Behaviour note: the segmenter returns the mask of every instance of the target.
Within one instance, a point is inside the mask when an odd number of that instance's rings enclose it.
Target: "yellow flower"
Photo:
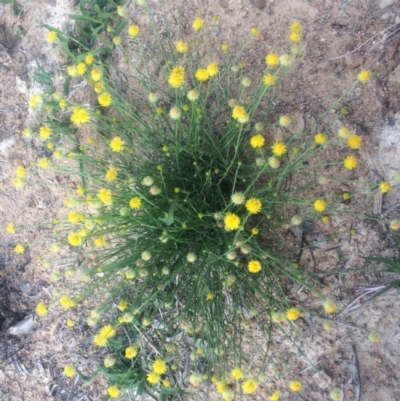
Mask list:
[[[39,130],[39,136],[44,139],[46,140],[50,138],[52,134],[52,131],[50,127],[46,126],[41,126]]]
[[[350,149],[355,150],[359,149],[362,141],[362,138],[354,133],[347,138],[347,145]]]
[[[77,71],[76,66],[72,65],[71,66],[67,66],[67,74],[72,77],[75,77],[77,75]]]
[[[101,106],[106,107],[110,106],[112,102],[112,98],[110,94],[106,92],[104,92],[98,96],[98,101]]]
[[[108,395],[112,398],[117,398],[119,396],[120,392],[120,391],[117,386],[111,386],[107,388]]]
[[[49,162],[47,158],[45,157],[44,157],[40,159],[39,160],[38,164],[40,168],[45,169],[47,169],[49,166]]]
[[[138,196],[131,198],[130,202],[129,204],[132,209],[136,210],[140,209],[141,205],[141,200]]]
[[[247,200],[245,206],[247,211],[252,214],[258,214],[261,210],[262,204],[260,200],[255,198],[251,198]]]
[[[176,107],[172,107],[170,110],[169,115],[172,120],[176,120],[180,119],[181,115],[180,109]]]
[[[179,53],[186,53],[188,51],[189,47],[188,43],[187,43],[183,41],[178,41],[175,46],[176,51]]]
[[[382,181],[384,182],[380,182],[379,187],[380,192],[383,194],[384,194],[390,191],[391,189],[390,183],[386,181]]]
[[[253,148],[259,148],[263,146],[265,142],[265,141],[264,137],[260,134],[258,134],[251,137],[250,143]]]
[[[140,31],[140,27],[138,25],[132,24],[134,25],[130,25],[128,29],[128,32],[130,36],[135,37],[139,35]]]
[[[294,42],[299,42],[301,40],[301,36],[299,32],[291,32],[290,36],[289,37],[290,40]]]
[[[73,307],[76,306],[76,302],[72,299],[67,296],[61,296],[59,300],[60,305],[65,309],[68,309]]]
[[[49,31],[51,32],[48,32],[47,37],[47,42],[51,44],[54,43],[57,37],[57,32],[53,31]]]
[[[266,74],[263,78],[263,83],[267,86],[272,86],[276,84],[276,77],[272,74]]]
[[[240,218],[236,214],[229,212],[228,212],[225,217],[224,219],[225,229],[229,231],[233,231],[238,229],[240,225]]]
[[[104,84],[101,82],[97,82],[94,86],[94,91],[97,93],[101,93],[104,89]]]
[[[171,386],[171,382],[169,380],[165,379],[164,381],[163,379],[163,383],[162,381],[164,387],[169,387]]]
[[[285,115],[284,115],[280,117],[279,121],[279,125],[283,127],[285,127],[289,126],[291,121],[289,117]]]
[[[35,309],[38,315],[41,316],[47,315],[48,311],[48,310],[47,306],[43,303],[38,303]]]
[[[327,139],[325,134],[321,133],[317,133],[314,138],[315,143],[319,145],[323,145],[326,141]]]
[[[203,82],[208,80],[209,76],[208,70],[205,68],[201,68],[196,70],[195,76],[198,81]]]
[[[400,229],[400,220],[396,219],[394,219],[390,221],[389,225],[390,229],[396,231]]]
[[[15,234],[15,227],[13,223],[9,223],[6,228],[7,233],[11,234]]]
[[[102,347],[106,346],[108,339],[105,337],[100,335],[100,334],[96,334],[98,335],[95,335],[94,340],[93,340],[96,345],[100,347]]]
[[[269,68],[270,67],[278,66],[280,62],[279,60],[279,56],[277,54],[273,53],[269,53],[265,58],[265,62]]]
[[[247,380],[243,382],[242,387],[244,393],[247,394],[251,394],[255,392],[257,390],[258,386],[258,381],[255,379],[247,379]]]
[[[270,395],[269,400],[274,401],[278,401],[280,398],[280,392],[277,390],[275,391]]]
[[[210,77],[214,77],[218,73],[219,69],[218,65],[215,61],[207,66],[207,70],[208,74]]]
[[[330,392],[329,394],[330,398],[334,401],[340,401],[342,398],[342,392],[341,390],[337,388],[333,388]]]
[[[298,21],[294,21],[290,26],[290,28],[289,28],[291,32],[295,32],[300,33],[302,30],[302,26],[300,22]]]
[[[147,375],[147,381],[151,384],[156,384],[161,380],[160,375],[154,372],[149,372]]]
[[[357,76],[358,81],[362,84],[366,84],[370,79],[370,76],[371,74],[369,70],[364,70],[366,69],[362,70],[361,70],[359,74]]]
[[[250,30],[250,33],[255,36],[257,36],[259,34],[259,30],[258,28],[254,26],[254,28],[253,26]]]
[[[107,368],[112,367],[115,363],[116,362],[115,358],[108,356],[104,359],[104,366]]]
[[[351,155],[350,155],[346,157],[343,162],[344,167],[348,170],[353,170],[357,165],[357,160],[355,156]]]
[[[323,305],[326,313],[331,314],[335,313],[337,309],[337,307],[335,303],[331,300],[328,299],[323,302]]]
[[[41,105],[43,100],[41,95],[39,94],[35,94],[31,96],[29,100],[29,105],[34,108],[39,107],[37,106]]]
[[[289,388],[294,392],[298,392],[300,391],[302,387],[302,383],[299,381],[291,381],[289,384]]]
[[[101,188],[98,193],[97,195],[101,202],[102,202],[106,205],[111,205],[112,203],[112,195],[111,190],[105,188]]]
[[[245,196],[240,192],[236,192],[231,196],[231,200],[235,205],[239,205],[244,203],[245,199]]]
[[[167,370],[167,366],[165,362],[161,359],[157,359],[153,362],[152,367],[154,372],[161,375],[162,374],[164,374]]]
[[[68,241],[71,246],[80,246],[82,243],[82,237],[81,233],[78,232],[74,232],[68,235]]]
[[[85,109],[79,107],[75,107],[72,114],[70,118],[71,121],[74,125],[79,126],[88,122],[90,117],[88,111]]]
[[[206,300],[209,301],[214,299],[214,294],[212,293],[208,293],[206,296]]]
[[[87,67],[85,63],[84,62],[80,62],[76,67],[76,72],[77,70],[78,75],[84,75],[87,69]]]
[[[296,308],[293,307],[293,308],[288,309],[286,315],[287,319],[293,321],[297,320],[300,315],[300,311]]]
[[[244,375],[243,370],[239,367],[235,367],[231,372],[231,376],[236,380],[238,380],[242,379]]]
[[[23,188],[25,184],[25,181],[19,177],[16,177],[13,181],[13,185],[18,189]]]
[[[89,65],[93,64],[94,60],[94,56],[91,54],[87,54],[89,55],[86,55],[84,60],[87,65]]]
[[[197,387],[202,383],[203,379],[201,374],[199,373],[193,373],[189,376],[189,380],[191,384],[195,387]]]
[[[225,52],[228,51],[229,47],[229,44],[225,43],[224,42],[221,46],[221,50]]]
[[[75,323],[70,319],[69,318],[66,322],[66,325],[69,327],[74,327],[75,325]]]
[[[221,394],[224,393],[227,389],[228,388],[226,382],[224,381],[218,381],[215,383],[217,388],[217,392]]]
[[[322,199],[316,199],[314,203],[314,210],[320,213],[322,213],[326,208],[326,201]]]
[[[24,253],[25,249],[25,247],[21,244],[17,244],[14,249],[14,252],[18,254],[20,254]]]
[[[26,129],[22,130],[21,134],[25,137],[28,138],[32,136],[32,129],[28,128],[24,128]]]
[[[250,260],[248,264],[248,269],[250,273],[258,273],[262,268],[261,263],[259,261],[255,260]]]
[[[345,127],[343,127],[338,130],[338,135],[339,137],[345,139],[343,138],[347,138],[350,132],[349,128]]]
[[[118,305],[118,309],[121,311],[124,311],[127,307],[128,306],[127,302],[122,300],[123,301],[120,301]]]
[[[182,66],[175,66],[172,70],[169,77],[168,82],[171,87],[175,89],[180,87],[183,85],[185,78],[185,68]]]
[[[70,365],[66,365],[68,366],[65,366],[64,371],[65,375],[70,378],[71,378],[75,376],[76,372],[74,367]]]
[[[117,177],[118,173],[117,169],[113,167],[112,167],[108,169],[105,175],[105,179],[110,182],[114,181]]]
[[[98,69],[92,69],[91,72],[91,78],[96,82],[100,81],[102,79],[103,75],[102,71]]]
[[[271,148],[272,152],[274,155],[279,157],[285,154],[287,150],[286,147],[286,145],[282,142],[277,142],[273,144]]]
[[[113,151],[118,153],[119,152],[123,151],[124,145],[125,143],[120,137],[116,136],[110,141],[110,146],[112,150]]]
[[[71,224],[78,224],[80,220],[79,214],[75,211],[70,211],[68,215],[68,219]]]
[[[204,22],[204,20],[200,18],[196,18],[193,23],[192,26],[195,31],[199,31],[203,26]]]
[[[127,347],[125,350],[125,357],[128,359],[132,359],[136,357],[138,353],[138,348],[135,344],[134,346]]]
[[[259,229],[257,227],[253,227],[251,231],[253,235],[258,235],[259,233]]]
[[[93,243],[95,247],[100,247],[104,246],[104,245],[106,242],[105,238],[103,236],[99,236],[94,239]]]
[[[198,92],[194,89],[192,90],[190,90],[187,94],[188,99],[191,101],[195,101],[197,100],[199,96]]]
[[[249,117],[244,107],[236,105],[236,106],[233,107],[232,116],[233,118],[237,120],[241,123],[245,123],[248,121]]]

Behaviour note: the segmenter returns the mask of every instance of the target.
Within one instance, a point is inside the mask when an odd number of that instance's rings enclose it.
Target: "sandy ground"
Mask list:
[[[304,23],[306,54],[290,75],[276,104],[276,113],[289,113],[299,129],[325,111],[336,125],[348,125],[364,138],[360,154],[362,165],[355,174],[339,177],[347,181],[352,189],[362,182],[389,179],[400,169],[400,24],[400,5],[394,0],[309,1],[303,0],[215,0],[175,2],[166,0],[167,12],[172,16],[182,14],[184,30],[188,31],[194,15],[210,19],[215,15],[219,15],[221,40],[228,41],[233,49],[245,41],[252,26],[258,26],[261,33],[242,60],[250,71],[263,68],[263,58],[267,52],[279,50],[286,42],[288,24],[296,18]],[[22,164],[27,167],[42,155],[32,142],[22,140],[20,133],[27,125],[35,123],[35,116],[27,106],[29,95],[42,89],[34,80],[37,61],[51,72],[57,73],[65,62],[61,52],[45,42],[46,32],[40,24],[46,23],[61,28],[65,27],[68,13],[74,12],[69,0],[19,1],[24,16],[18,18],[13,15],[10,6],[0,4],[0,321],[4,328],[30,315],[39,299],[52,300],[50,275],[38,257],[44,252],[50,231],[39,223],[62,212],[64,193],[56,188],[29,185],[19,192],[11,184],[16,166]],[[320,322],[311,323],[305,316],[300,326],[301,332],[295,342],[305,351],[303,357],[295,347],[278,336],[279,350],[288,356],[288,371],[306,384],[300,398],[282,390],[282,400],[326,400],[329,386],[343,387],[344,400],[393,401],[400,399],[400,302],[398,290],[362,307],[367,297],[357,298],[390,279],[374,272],[324,276],[321,283],[324,293],[335,299],[346,318],[330,332],[324,331]],[[82,322],[71,329],[65,327],[66,316],[39,321],[35,330],[25,336],[9,337],[3,332],[0,338],[0,400],[102,400],[102,384],[82,388],[80,380],[66,380],[62,367],[78,360],[79,348],[91,334]],[[322,271],[336,271],[371,267],[359,255],[398,256],[398,249],[394,245],[385,224],[342,217],[333,220],[329,231],[317,225],[306,234],[315,247],[303,253],[301,264],[307,268]],[[378,196],[360,212],[390,218],[400,217],[396,207],[400,193],[398,185],[387,197]],[[364,87],[357,85],[349,91],[360,64],[376,72],[373,82]],[[371,344],[365,334],[351,328],[350,323],[380,334],[382,342]],[[89,350],[79,361],[83,370],[92,370],[98,362]],[[277,376],[276,371],[267,366],[268,380],[279,388],[286,388],[285,379]],[[29,251],[20,257],[13,254],[13,248],[18,242],[30,243]],[[10,220],[22,228],[13,237],[6,234],[5,227]],[[146,24],[144,15],[134,13],[135,7],[132,1],[128,7],[139,23]],[[39,171],[32,170],[29,181],[38,182],[44,178]],[[313,307],[312,299],[300,292],[299,297],[306,306]],[[339,114],[343,104],[349,106],[350,114]],[[332,100],[343,96],[343,102],[332,106]],[[334,233],[342,234],[325,244],[326,239]],[[264,400],[265,396],[255,395],[251,400]],[[311,363],[318,365],[321,373],[316,373]],[[356,309],[346,309],[354,300]],[[199,393],[198,400],[209,398]],[[176,22],[167,28],[174,30]],[[159,20],[165,17],[158,13]]]

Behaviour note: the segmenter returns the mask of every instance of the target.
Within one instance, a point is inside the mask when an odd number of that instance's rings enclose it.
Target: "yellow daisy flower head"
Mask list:
[[[110,94],[106,92],[104,92],[98,96],[98,101],[101,106],[106,107],[110,106],[112,102],[112,98]]]
[[[76,67],[76,72],[77,70],[78,75],[84,75],[87,69],[87,67],[85,63],[84,62],[80,62]]]
[[[117,46],[121,45],[122,41],[121,37],[120,36],[116,36],[112,39],[113,41],[113,43]]]
[[[258,386],[258,381],[255,379],[246,379],[242,384],[242,389],[245,394],[251,394],[255,392],[257,390]]]
[[[103,236],[99,236],[99,237],[94,238],[93,243],[95,247],[101,247],[105,245],[106,241],[106,240]]]
[[[66,367],[65,365],[64,371],[65,375],[70,378],[74,377],[76,374],[75,368],[71,365],[67,365]]]
[[[350,133],[350,132],[349,128],[345,127],[343,127],[338,130],[338,135],[339,137],[344,139],[348,137]]]
[[[71,224],[78,224],[80,220],[79,215],[76,211],[70,211],[68,214],[68,219]]]
[[[119,136],[115,136],[110,142],[110,147],[112,151],[118,153],[122,151],[123,151],[125,143]]]
[[[379,185],[379,189],[382,194],[388,193],[391,189],[391,187],[390,183],[386,181],[381,181]]]
[[[6,228],[7,233],[10,234],[15,234],[15,227],[13,223],[9,223]]]
[[[271,148],[272,152],[275,156],[281,157],[283,155],[287,152],[286,145],[282,142],[275,142],[272,146]]]
[[[231,371],[231,375],[235,380],[239,380],[243,378],[244,377],[244,373],[242,369],[240,367],[236,367]]]
[[[244,203],[245,199],[245,197],[242,192],[237,192],[233,194],[232,193],[231,199],[232,203],[236,204],[234,205],[239,205]]]
[[[202,383],[203,379],[201,374],[199,373],[192,373],[189,377],[189,382],[195,387],[197,387]]]
[[[251,214],[258,214],[261,210],[262,206],[262,202],[259,199],[255,198],[251,198],[247,200],[245,206],[247,211]]]
[[[322,199],[318,199],[314,201],[314,206],[313,206],[315,211],[321,213],[325,211],[326,207],[326,201]]]
[[[176,107],[172,107],[170,110],[169,115],[172,120],[179,120],[181,117],[181,111]]]
[[[293,321],[297,320],[300,315],[300,310],[294,307],[293,308],[289,308],[286,313],[286,315],[287,319]]]
[[[299,42],[301,39],[301,34],[298,32],[291,32],[289,38],[292,42]]]
[[[291,122],[290,118],[286,115],[284,115],[280,117],[279,121],[279,125],[283,127],[285,127],[289,126]]]
[[[134,346],[127,347],[125,350],[125,357],[128,359],[132,359],[136,357],[138,353],[138,348],[135,344]]]
[[[112,167],[108,169],[105,175],[105,179],[110,182],[114,181],[117,177],[118,176],[118,172],[116,168]]]
[[[226,231],[234,231],[238,229],[240,225],[240,218],[236,214],[229,212],[225,215],[224,222]]]
[[[25,170],[24,166],[20,165],[16,168],[16,176],[20,178],[25,178],[26,174],[26,170]]]
[[[115,363],[116,362],[115,358],[108,356],[104,359],[104,366],[107,368],[112,367]]]
[[[124,311],[127,308],[128,304],[126,301],[123,300],[119,302],[118,306],[117,306],[120,311]]]
[[[93,64],[94,60],[94,56],[91,54],[87,54],[85,57],[84,62],[88,65],[89,65]]]
[[[263,81],[264,85],[268,86],[272,86],[276,84],[276,77],[272,74],[267,74],[263,77]]]
[[[41,302],[37,304],[35,309],[37,314],[40,316],[44,316],[47,315],[48,311],[48,309],[46,305],[43,303]]]
[[[250,32],[253,36],[257,36],[259,34],[259,30],[258,28],[254,26],[254,28],[253,26],[250,30]]]
[[[195,76],[198,81],[203,82],[207,81],[209,78],[209,74],[207,68],[200,68],[196,70]]]
[[[154,372],[160,375],[166,373],[167,369],[167,366],[164,360],[163,360],[159,358],[153,362],[152,367]]]
[[[346,157],[343,162],[344,167],[348,170],[352,170],[356,168],[358,163],[356,157],[352,155],[350,155]]]
[[[192,102],[197,100],[199,96],[199,94],[195,89],[188,91],[187,97],[191,102],[192,100]]]
[[[59,300],[60,305],[65,309],[69,309],[74,307],[75,305],[76,307],[76,302],[72,299],[70,297],[63,295],[65,296],[61,296]]]
[[[369,70],[366,70],[364,69],[360,71],[357,76],[357,80],[362,84],[367,84],[365,83],[369,82],[371,74]]]
[[[94,91],[97,93],[102,93],[100,92],[104,91],[104,87],[105,88],[103,83],[101,82],[97,82],[94,86]]]
[[[112,203],[112,194],[110,189],[105,188],[101,188],[98,193],[97,195],[101,202],[105,204],[106,205],[111,205]]]
[[[103,76],[103,74],[102,70],[95,68],[94,67],[91,71],[91,77],[93,81],[97,82],[101,80]]]
[[[327,139],[325,134],[320,132],[315,135],[314,140],[317,145],[324,145]]]
[[[204,23],[204,19],[198,18],[196,18],[193,23],[192,26],[195,31],[198,31],[203,27]]]
[[[218,74],[219,70],[218,64],[215,61],[207,66],[207,72],[210,77],[213,77]]]
[[[119,396],[120,392],[119,388],[116,386],[109,386],[107,390],[108,395],[112,398],[117,398]]]
[[[14,252],[18,254],[23,254],[25,250],[25,247],[21,244],[17,244],[14,249]]]
[[[226,382],[224,381],[218,381],[215,383],[217,388],[217,392],[220,394],[224,393],[228,388]]]
[[[71,319],[67,319],[66,323],[67,327],[74,327],[75,325],[75,324]]]
[[[48,126],[41,126],[39,130],[39,136],[43,139],[47,140],[51,137],[52,133],[52,129]]]
[[[396,219],[394,219],[389,222],[389,226],[391,230],[396,231],[400,229],[400,220]]]
[[[280,63],[279,57],[277,54],[273,53],[269,53],[265,58],[265,63],[266,63],[268,67],[274,67],[279,65]]]
[[[68,241],[71,246],[75,246],[76,247],[81,245],[83,241],[82,235],[78,232],[74,232],[68,235]]]
[[[169,76],[168,81],[169,85],[173,88],[175,89],[180,87],[184,84],[185,76],[185,68],[182,66],[175,66],[172,70]]]
[[[47,37],[47,42],[51,44],[53,44],[55,41],[57,37],[57,32],[53,31],[49,31],[51,32],[48,32]]]
[[[214,294],[212,293],[208,293],[206,297],[206,300],[209,301],[214,299]]]
[[[79,126],[88,122],[90,117],[88,112],[86,109],[78,107],[73,108],[73,112],[70,118],[71,121],[74,125]]]
[[[34,108],[35,108],[42,104],[43,100],[42,95],[40,94],[35,94],[31,96],[29,100],[29,105]]]
[[[140,31],[140,27],[138,25],[134,24],[131,24],[128,29],[128,33],[130,36],[135,37],[139,35]]]
[[[221,50],[225,52],[229,50],[229,44],[225,43],[224,42],[221,46]]]
[[[147,381],[151,384],[157,384],[161,379],[160,375],[154,372],[149,372],[147,375]]]
[[[326,313],[330,314],[334,314],[337,310],[337,306],[332,300],[328,299],[327,299],[323,302],[323,306]]]
[[[258,235],[259,233],[259,229],[257,227],[253,227],[251,231],[252,234],[254,235]]]
[[[175,43],[175,49],[177,52],[182,54],[187,52],[189,50],[189,46],[188,43],[181,40]]]
[[[232,118],[236,119],[237,120],[241,123],[246,123],[249,119],[249,117],[244,107],[242,106],[237,105],[233,107],[232,114]]]
[[[294,21],[290,26],[290,28],[289,28],[291,32],[295,32],[299,33],[301,32],[303,28],[300,22],[298,21]]]
[[[135,210],[139,210],[141,207],[141,203],[142,203],[141,199],[137,196],[136,196],[132,198],[131,199],[129,204],[130,208],[131,208]]]
[[[256,148],[260,148],[264,145],[265,141],[265,139],[262,134],[258,134],[251,137],[250,142],[251,146],[256,149]]]
[[[274,391],[270,396],[269,399],[271,401],[278,401],[280,398],[280,394],[279,390]]]
[[[350,149],[355,150],[359,149],[361,145],[362,139],[361,137],[355,134],[353,134],[347,137],[347,145]]]
[[[289,384],[289,388],[294,392],[299,392],[302,388],[302,383],[300,381],[296,380],[295,381],[291,381]]]
[[[248,262],[248,269],[250,273],[259,273],[257,272],[261,271],[262,267],[260,262],[256,260],[252,260]]]

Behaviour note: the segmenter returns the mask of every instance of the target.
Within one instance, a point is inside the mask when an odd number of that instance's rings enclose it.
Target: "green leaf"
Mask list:
[[[92,22],[97,23],[101,23],[101,22],[95,19],[88,16],[82,15],[70,14],[69,17],[70,19],[80,21]]]
[[[161,390],[161,394],[170,395],[184,394],[185,392],[185,391],[179,388],[163,387],[162,385]]]
[[[167,218],[160,218],[161,222],[162,221],[168,226],[172,225],[174,222],[174,213],[176,206],[178,198],[178,196],[175,196],[174,200],[171,206],[170,207]]]
[[[383,263],[391,267],[396,271],[400,271],[400,262],[396,262],[390,259],[381,257],[362,257],[366,260],[378,262]]]
[[[68,76],[65,81],[63,89],[64,90],[64,94],[67,96],[69,93],[69,88],[72,77],[70,76]]]
[[[125,20],[121,19],[116,26],[114,31],[115,33],[115,35],[119,35],[125,27],[126,27],[127,23]]]
[[[13,1],[14,0],[0,0],[0,4],[11,4]]]
[[[18,7],[18,2],[17,4],[16,0],[13,0],[12,5],[13,12],[15,16],[19,16],[21,12],[20,11]]]

